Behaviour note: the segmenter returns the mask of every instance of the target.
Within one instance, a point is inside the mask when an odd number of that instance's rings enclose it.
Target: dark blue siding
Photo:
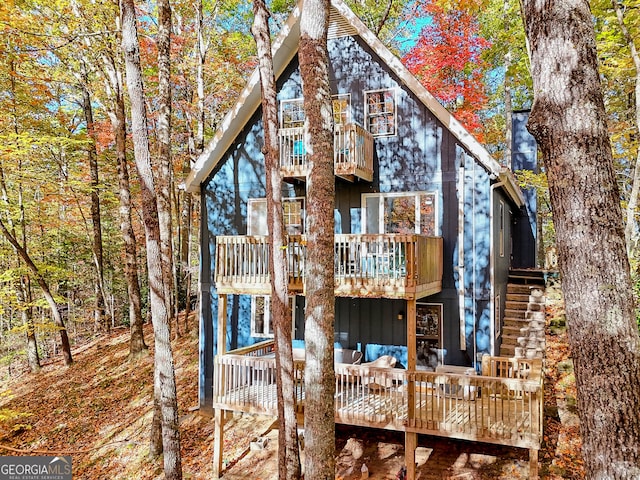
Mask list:
[[[329,51],[332,62],[331,79],[334,93],[351,93],[351,120],[364,125],[364,91],[385,88],[397,88],[398,135],[375,139],[374,181],[350,183],[336,179],[336,231],[342,233],[361,233],[361,197],[362,193],[383,192],[437,191],[440,233],[444,239],[444,272],[442,293],[421,300],[431,303],[442,303],[444,312],[443,341],[447,354],[445,361],[452,364],[472,364],[477,353],[489,351],[492,327],[492,313],[490,309],[490,213],[490,179],[487,171],[464,150],[453,136],[399,80],[371,50],[353,36],[330,40]],[[205,365],[205,357],[212,354],[215,335],[217,293],[209,289],[214,239],[217,234],[245,234],[247,199],[265,196],[260,112],[257,113],[203,186],[202,212],[208,226],[204,228],[202,265],[203,291],[203,335],[212,337],[202,339],[201,364]],[[399,300],[338,298],[336,302],[336,339],[346,347],[369,344],[406,345],[406,302]],[[248,296],[232,296],[229,300],[227,343],[229,347],[243,346],[255,342],[250,336],[250,302]],[[279,80],[279,100],[298,98],[303,94],[296,59]],[[464,166],[464,245],[458,245],[459,206],[458,175]],[[464,333],[467,345],[466,352],[460,349],[459,287],[465,291]],[[296,338],[302,338],[304,299],[297,300]],[[458,267],[458,248],[464,248],[464,285],[459,286]],[[287,196],[301,195],[300,188],[289,185],[283,193]],[[203,374],[201,388],[209,388],[207,373]],[[399,311],[405,312],[405,321],[398,320]]]

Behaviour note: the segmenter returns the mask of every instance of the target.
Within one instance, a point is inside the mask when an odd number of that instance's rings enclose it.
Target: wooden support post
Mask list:
[[[417,359],[416,330],[416,299],[407,299],[407,350],[408,354],[407,365],[408,378],[407,393],[407,407],[409,426],[415,426],[415,374]]]
[[[217,408],[214,414],[214,443],[213,466],[213,479],[219,479],[223,468],[223,452],[224,436],[225,410]],[[227,295],[218,295],[217,348],[217,356],[223,355],[226,351],[227,307]],[[216,362],[214,362],[214,399],[218,399],[224,392],[222,391],[225,385],[224,372],[219,366],[216,370]]]
[[[410,426],[415,426],[415,375],[417,359],[416,330],[416,299],[407,299],[407,350],[408,354],[407,365],[408,375],[407,394],[408,420]],[[415,480],[416,476],[415,449],[416,451],[418,434],[413,432],[405,432],[405,452],[406,480]]]
[[[216,480],[220,478],[223,468],[223,444],[225,416],[225,411],[221,409],[216,409],[214,416],[214,443],[213,466],[213,479]]]
[[[538,480],[538,449],[530,448],[529,451],[529,470],[530,468],[529,477],[530,480]]]
[[[417,446],[417,442],[418,434],[413,432],[405,432],[405,456],[406,476],[406,480],[416,480],[416,468],[415,453]]]
[[[217,310],[218,315],[217,328],[217,355],[223,355],[226,351],[226,341],[227,319],[227,304],[228,296],[225,294],[218,295]]]

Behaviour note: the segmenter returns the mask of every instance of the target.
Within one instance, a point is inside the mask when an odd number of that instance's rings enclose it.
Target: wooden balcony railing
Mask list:
[[[506,369],[494,371],[504,375],[496,376],[417,371],[389,368],[377,368],[366,365],[335,364],[335,421],[341,423],[398,430],[537,449],[542,437],[543,378],[540,359],[529,360],[521,359],[519,363],[521,370]],[[215,357],[214,408],[277,415],[276,377],[277,372],[273,355],[251,356],[235,352]],[[294,361],[296,385],[297,411],[304,412],[304,361]]]
[[[271,294],[271,287],[269,269],[269,241],[267,236],[216,236],[216,247],[215,280],[218,293]],[[289,290],[293,292],[302,291],[303,286],[302,282],[304,257],[304,248],[301,236],[290,236],[286,252],[287,256],[289,277]]]
[[[443,258],[443,243],[441,237],[428,237],[420,235],[392,234],[364,234],[360,235],[343,234],[335,236],[335,276],[336,296],[383,296],[387,298],[419,298],[441,291]]]
[[[397,234],[335,235],[334,262],[335,294],[339,296],[398,298],[419,298],[441,291],[443,252],[442,237]],[[216,253],[215,280],[218,293],[269,294],[271,288],[268,267],[268,236],[217,236],[216,241]],[[304,292],[305,236],[289,236],[286,252],[289,282],[290,292]]]
[[[357,178],[371,182],[373,179],[373,136],[361,126],[353,124],[336,125],[334,136],[334,167],[335,175],[353,182]],[[306,179],[309,169],[306,143],[305,145],[303,127],[279,129],[280,147],[280,161],[281,171],[284,178]]]

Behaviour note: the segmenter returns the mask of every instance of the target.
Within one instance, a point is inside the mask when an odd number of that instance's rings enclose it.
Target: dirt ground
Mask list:
[[[419,448],[416,453],[417,469],[417,478],[424,480],[447,479],[511,479],[528,478],[528,450],[433,437],[419,436]],[[404,437],[403,433],[340,425],[336,425],[336,479],[347,480],[361,479],[364,464],[371,480],[402,479],[400,472],[404,464]],[[268,480],[277,478],[277,429],[269,429],[270,418],[260,417],[259,423],[266,429],[259,435],[269,439],[263,450],[246,449],[227,465],[224,474],[224,480]],[[245,436],[239,433],[246,419],[237,414],[228,423],[229,432],[240,440]]]

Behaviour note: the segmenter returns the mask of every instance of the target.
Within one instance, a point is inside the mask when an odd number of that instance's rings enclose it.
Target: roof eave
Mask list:
[[[516,205],[519,209],[525,205],[525,199],[521,189],[518,185],[514,175],[510,170],[506,168],[502,168],[498,176],[499,182],[501,183],[504,190],[511,199]]]

